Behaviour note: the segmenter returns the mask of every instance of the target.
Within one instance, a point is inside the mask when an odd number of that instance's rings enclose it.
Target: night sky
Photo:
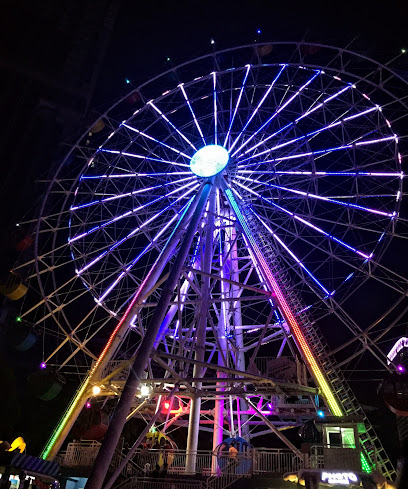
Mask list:
[[[85,0],[71,0],[67,2],[39,0],[32,2],[2,1],[0,23],[0,106],[1,118],[0,145],[1,149],[0,212],[2,258],[6,268],[15,257],[9,250],[9,235],[16,222],[25,217],[34,216],[44,187],[32,183],[37,179],[51,177],[54,168],[76,138],[104,110],[129,90],[126,78],[136,85],[174,65],[212,51],[210,39],[214,38],[216,50],[254,42],[257,29],[261,29],[260,42],[301,40],[343,46],[384,62],[392,58],[405,46],[408,50],[407,18],[407,1],[387,1],[377,8],[374,2],[258,1],[237,2],[213,1],[200,2]],[[34,453],[40,449],[54,419],[39,418],[26,412],[36,410],[36,401],[27,393],[26,374],[38,366],[34,353],[15,359],[0,336],[0,374],[2,398],[0,402],[0,439],[20,435],[23,428]],[[400,73],[408,75],[408,55],[397,66]],[[62,399],[51,405],[56,413],[66,400]],[[39,422],[42,428],[30,431]]]

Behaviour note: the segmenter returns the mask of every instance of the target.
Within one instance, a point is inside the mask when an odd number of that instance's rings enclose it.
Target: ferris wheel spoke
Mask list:
[[[147,187],[137,190],[121,194],[111,196],[104,199],[100,199],[95,201],[93,201],[76,206],[71,207],[71,211],[77,210],[85,207],[89,207],[95,205],[101,204],[122,198],[127,197],[131,197],[135,195],[138,195],[165,187],[171,185],[179,184],[181,182],[190,181],[188,180],[197,179],[193,176],[172,181],[159,185],[151,187]]]
[[[229,150],[230,154],[237,143],[256,114],[261,107],[271,91],[277,81],[285,69],[289,65],[283,64],[285,65],[281,65],[281,69],[272,81],[261,100],[256,107],[238,135],[231,146],[230,146]],[[232,156],[238,151],[236,151],[230,156]]]
[[[191,175],[191,171],[186,171],[184,172],[165,172],[143,173],[129,173],[115,174],[107,175],[109,174],[95,175],[86,175],[81,178],[81,180],[111,180],[123,178],[136,178],[147,177],[152,178],[160,176],[170,177],[175,176]]]
[[[175,220],[181,216],[185,209],[189,204],[188,202],[181,210],[170,219],[167,223],[155,236],[152,240],[126,267],[124,271],[119,274],[119,275],[114,281],[99,297],[96,301],[98,303],[102,303],[105,299],[112,291],[124,277],[125,277],[144,255],[156,245],[156,242],[163,233],[172,225]]]
[[[216,74],[215,70],[212,74],[213,82],[213,106],[214,126],[214,144],[217,145],[218,141],[218,130],[217,126],[218,122],[217,107],[217,85]]]
[[[367,277],[369,272],[361,269],[361,267],[351,262],[346,260],[342,257],[326,247],[313,243],[313,247],[324,255],[335,260],[336,261],[345,265],[353,270],[352,272],[348,274],[340,285],[336,287],[336,290],[331,293],[331,297],[337,293],[342,286],[360,274]],[[396,284],[402,277],[408,285],[408,280],[388,269],[386,271],[390,273],[390,276],[381,278],[377,275],[370,272],[369,277],[375,281],[398,293],[404,293],[407,288],[398,288]],[[274,225],[284,234],[289,234],[293,239],[301,241],[310,247],[312,243],[301,234],[291,230],[288,226],[283,227],[274,221]],[[372,263],[372,259],[371,261],[366,263]]]
[[[302,153],[290,155],[284,157],[280,157],[255,163],[243,165],[239,163],[238,168],[245,168],[253,166],[258,165],[269,163],[275,163],[294,159],[303,158],[309,156],[324,155],[336,151],[355,148],[356,147],[369,145],[392,140],[398,141],[397,135],[387,137],[368,140],[359,141],[348,144],[344,144],[339,146],[330,148]],[[247,161],[252,158],[247,158],[243,160],[240,160],[240,163]]]
[[[196,183],[196,179],[194,181],[184,185],[172,191],[149,202],[137,207],[118,216],[106,222],[96,226],[85,232],[70,239],[68,243],[72,243],[90,234],[100,230],[122,219],[130,216],[151,205],[161,201],[171,195],[191,186],[191,185],[195,185],[194,189],[200,185]],[[146,225],[151,221],[152,217],[135,230],[131,232],[128,236],[119,242],[115,243],[114,247],[116,247],[129,237]],[[182,197],[186,196],[187,194],[186,192]],[[160,211],[159,215],[164,211]]]
[[[270,116],[265,123],[260,126],[258,130],[247,139],[231,156],[233,157],[237,155],[252,139],[269,125],[272,120],[290,104],[293,100],[297,98],[302,91],[319,75],[320,75],[321,71],[317,70],[313,76],[304,84],[297,91],[294,95],[293,95]],[[245,154],[253,149],[252,148],[244,153]]]
[[[144,220],[143,224],[134,229],[123,238],[112,245],[108,245],[109,249],[104,251],[94,259],[79,270],[75,271],[77,275],[81,275],[85,271],[97,263],[103,258],[107,257],[109,253],[110,253],[117,248],[127,240],[133,236],[142,229],[155,220],[161,215],[173,207],[179,202],[192,192],[200,186],[197,184],[192,188],[190,189],[170,204],[154,215],[145,221]],[[188,203],[183,207],[184,210]],[[178,214],[175,215],[178,216]]]
[[[251,66],[249,63],[246,67],[247,68],[240,90],[235,107],[233,114],[231,118],[229,126],[224,142],[223,147],[227,146],[226,145],[236,116],[240,103],[245,87]]]
[[[302,262],[284,242],[270,227],[252,208],[251,211],[268,231],[287,253],[291,256],[298,266],[300,266],[309,276],[320,288],[327,296],[331,296],[333,292],[329,292],[328,290]]]
[[[175,148],[141,131],[127,124],[123,123],[122,125],[128,129],[134,132],[147,139],[151,140],[172,151],[188,159],[192,159],[191,158],[190,156]]]
[[[325,231],[321,228],[313,224],[305,219],[272,201],[239,182],[234,179],[234,182],[245,190],[255,195],[263,201],[266,202],[274,207],[290,216],[294,219],[302,223],[308,227],[325,236],[332,241],[337,243],[349,250],[357,254],[363,258],[368,260],[372,258],[372,254],[368,255],[362,252],[338,238],[331,234]]]
[[[361,172],[363,171],[347,172],[313,171],[295,170],[291,171],[269,170],[271,171],[265,170],[238,170],[238,174],[258,174],[263,175],[265,174],[278,175],[304,176],[321,177],[381,177],[395,178],[404,179],[404,172]]]
[[[347,117],[344,117],[316,130],[310,132],[304,135],[297,137],[274,146],[249,157],[245,161],[252,159],[282,148],[295,143],[301,141],[309,142],[314,137],[323,132],[327,130],[335,128],[340,126],[347,122],[372,112],[380,110],[380,106],[375,106],[368,109],[358,113]],[[238,157],[244,156],[258,147],[264,144],[284,129],[288,128],[289,124],[279,131],[269,136],[258,143],[257,144],[240,155]],[[291,123],[290,126],[291,126],[296,123]]]
[[[153,108],[169,126],[173,128],[182,139],[193,148],[194,151],[197,151],[197,149],[193,144],[168,118],[153,102],[154,101],[149,101],[147,104]]]
[[[187,94],[185,90],[183,82],[177,86],[179,87],[188,106],[193,118],[193,120],[202,140],[203,144],[206,145],[206,142],[200,126],[196,117],[193,109]]]
[[[189,165],[184,163],[176,162],[171,160],[167,160],[160,158],[154,158],[150,156],[135,154],[117,150],[107,149],[102,148],[98,151],[105,153],[115,154],[127,157],[145,160],[174,165],[174,166],[189,167]]]
[[[272,188],[282,190],[309,198],[313,199],[322,200],[334,204],[355,209],[362,211],[367,212],[378,215],[392,218],[396,216],[396,212],[394,211],[390,213],[366,207],[348,202],[345,202],[328,197],[317,195],[312,193],[281,186],[263,182],[259,180],[241,176],[237,175],[237,178],[266,186]],[[354,195],[349,196],[344,198],[352,198]],[[392,197],[396,197],[396,195],[392,195]],[[389,194],[386,195],[388,198]]]

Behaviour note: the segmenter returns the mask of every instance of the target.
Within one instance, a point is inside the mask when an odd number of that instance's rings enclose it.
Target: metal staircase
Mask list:
[[[294,289],[293,283],[283,264],[273,248],[260,225],[258,220],[251,211],[250,205],[246,204],[241,210],[245,216],[255,239],[283,293],[317,361],[325,375],[346,415],[355,415],[362,416],[367,432],[359,434],[362,451],[371,466],[391,480],[395,475],[395,470],[386,453],[384,448],[373,427],[361,407],[356,397],[347,382],[342,371],[336,364],[334,357],[330,355],[330,349],[325,339],[320,333],[317,327],[305,310],[305,306]]]

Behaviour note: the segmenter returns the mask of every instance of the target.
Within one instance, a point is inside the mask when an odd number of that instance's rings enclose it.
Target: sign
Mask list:
[[[330,484],[348,485],[352,482],[357,482],[358,478],[356,474],[351,472],[329,472],[323,471],[321,475],[321,481]]]

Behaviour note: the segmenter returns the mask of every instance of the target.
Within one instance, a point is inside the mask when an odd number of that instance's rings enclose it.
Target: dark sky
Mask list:
[[[0,19],[0,108],[2,127],[0,134],[1,161],[0,198],[1,211],[0,218],[4,241],[10,227],[24,216],[35,215],[35,204],[43,188],[31,184],[37,177],[51,177],[55,163],[90,122],[130,88],[125,82],[126,77],[136,84],[168,68],[167,57],[175,64],[211,51],[210,39],[214,37],[216,49],[254,42],[257,29],[263,30],[259,41],[294,41],[303,40],[345,46],[381,61],[387,61],[396,55],[403,46],[408,48],[407,19],[407,2],[390,0],[377,7],[374,2],[258,1],[198,1],[82,0],[58,1],[54,0],[20,1],[2,1]],[[407,61],[400,63],[399,69],[408,71]],[[10,390],[13,403],[19,403]],[[16,395],[21,395],[21,384]]]

